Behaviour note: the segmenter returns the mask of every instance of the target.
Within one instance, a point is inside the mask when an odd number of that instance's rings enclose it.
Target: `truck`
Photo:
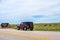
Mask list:
[[[24,30],[30,29],[32,31],[34,27],[33,26],[33,22],[22,22],[18,25],[20,26],[17,26],[17,30],[23,29]]]
[[[9,27],[9,23],[1,23],[1,27],[4,28],[8,28]]]

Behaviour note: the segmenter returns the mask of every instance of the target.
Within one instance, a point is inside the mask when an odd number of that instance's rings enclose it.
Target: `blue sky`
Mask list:
[[[19,23],[25,21],[31,21],[35,23],[49,23],[60,22],[60,0],[0,0],[0,23],[4,22],[8,22],[14,24]]]

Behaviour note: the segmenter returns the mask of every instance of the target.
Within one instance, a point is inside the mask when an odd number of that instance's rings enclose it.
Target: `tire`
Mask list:
[[[20,30],[20,28],[21,27],[17,26],[17,30]]]
[[[30,25],[30,29],[32,32],[34,27],[32,22]]]
[[[33,28],[30,28],[31,31],[33,31]]]
[[[22,29],[26,31],[27,29],[27,27],[25,27]]]
[[[0,27],[3,28],[3,26]]]

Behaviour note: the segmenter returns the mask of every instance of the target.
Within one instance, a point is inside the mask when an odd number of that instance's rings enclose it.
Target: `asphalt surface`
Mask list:
[[[60,32],[55,32],[43,31],[24,31],[12,29],[0,29],[0,40],[60,40]]]

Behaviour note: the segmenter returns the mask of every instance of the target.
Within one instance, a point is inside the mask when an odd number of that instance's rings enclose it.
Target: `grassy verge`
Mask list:
[[[35,24],[34,26],[34,30],[37,31],[60,31],[60,23],[54,23],[52,24]]]
[[[34,24],[34,31],[60,31],[60,23],[53,23],[47,24],[43,23],[45,24],[39,23],[41,24]],[[17,25],[20,25],[18,24],[10,24],[9,26],[14,29],[17,29]],[[1,25],[0,27],[1,29]]]

